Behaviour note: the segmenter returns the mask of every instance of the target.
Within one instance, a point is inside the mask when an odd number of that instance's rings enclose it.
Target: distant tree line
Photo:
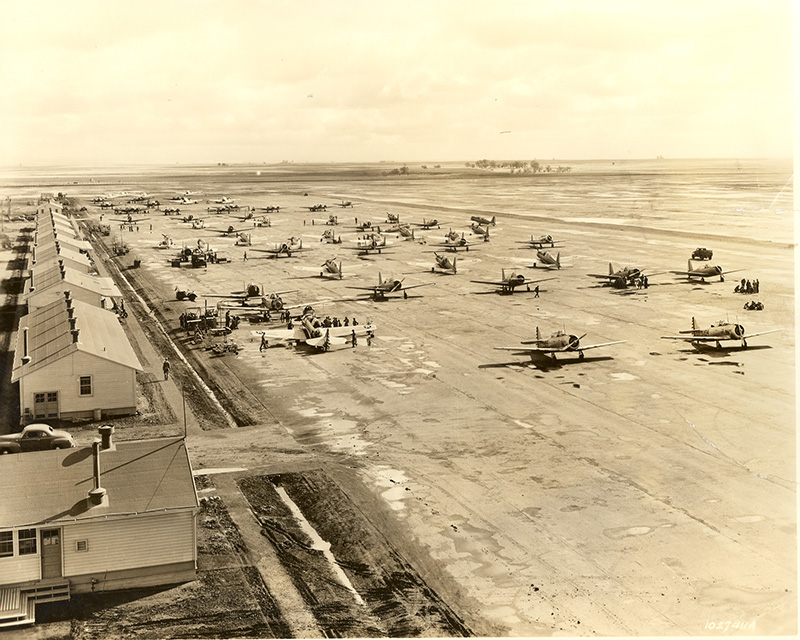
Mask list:
[[[543,165],[539,162],[535,160],[529,162],[517,160],[515,161],[498,161],[483,159],[473,163],[467,162],[466,165],[469,168],[476,168],[493,171],[496,170],[507,170],[514,173],[534,174],[540,172],[551,173],[549,172],[563,173],[570,172],[573,167],[559,165],[555,167],[548,165]]]

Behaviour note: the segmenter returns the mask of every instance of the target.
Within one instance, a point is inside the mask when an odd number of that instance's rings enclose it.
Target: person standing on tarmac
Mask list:
[[[164,381],[168,380],[171,366],[169,361],[166,357],[163,362],[162,368],[164,376]]]

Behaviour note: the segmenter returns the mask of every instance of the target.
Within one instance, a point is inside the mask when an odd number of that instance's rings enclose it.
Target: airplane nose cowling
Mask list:
[[[743,326],[739,324],[737,324],[734,329],[735,333],[736,336],[741,338],[745,335],[745,331]]]
[[[580,341],[578,337],[574,335],[569,335],[569,344],[570,348],[575,349],[577,349],[579,345]]]

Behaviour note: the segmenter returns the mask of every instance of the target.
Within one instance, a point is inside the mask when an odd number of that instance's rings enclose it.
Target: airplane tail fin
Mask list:
[[[695,317],[692,317],[692,329],[693,331],[697,329],[697,327]]]
[[[556,265],[559,270],[561,268],[560,261],[560,252],[557,253],[556,261]]]
[[[457,259],[457,256],[454,256],[453,263],[453,272],[454,274],[457,273],[456,263]]]
[[[688,261],[688,271],[692,271],[693,269],[692,263],[690,258]]]
[[[501,280],[505,280],[505,272],[504,268],[502,269],[501,270]]]
[[[379,285],[382,284],[382,276],[380,272],[378,274],[379,281]]]
[[[491,224],[494,225],[496,225],[496,216],[493,216],[491,220]]]
[[[537,341],[541,340],[540,331],[538,325],[536,328],[536,339]]]
[[[610,261],[609,263],[609,275],[613,275],[614,272],[612,263]]]
[[[343,278],[342,263],[341,261],[339,264],[339,276],[341,280]]]

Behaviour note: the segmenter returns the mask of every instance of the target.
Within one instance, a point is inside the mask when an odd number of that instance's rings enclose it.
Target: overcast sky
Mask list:
[[[790,0],[596,1],[536,0],[490,1],[439,0],[151,1],[20,0],[4,3],[0,32],[0,165],[31,164],[180,163],[323,161],[633,158],[670,157],[790,157],[792,153],[792,12]]]

